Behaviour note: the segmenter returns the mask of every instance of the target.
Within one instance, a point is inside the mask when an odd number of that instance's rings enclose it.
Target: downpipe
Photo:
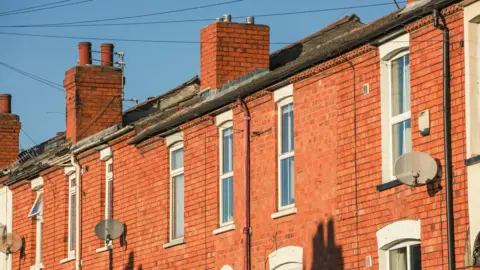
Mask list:
[[[442,24],[439,23],[440,19],[440,11],[437,9],[433,9],[433,18],[434,26],[443,32],[443,110],[444,142],[445,173],[446,199],[447,234],[448,258],[448,270],[455,270],[455,256],[454,233],[453,204],[453,189],[451,151],[451,129],[450,122],[451,124],[450,109],[450,60],[449,49],[450,43],[449,30],[444,19]]]
[[[244,270],[250,270],[251,266],[251,261],[250,244],[251,240],[250,207],[250,146],[249,142],[250,132],[250,114],[247,106],[245,102],[241,98],[237,98],[237,103],[244,115],[244,143],[243,147],[244,155],[244,196],[245,200],[244,223],[243,231],[244,237]]]
[[[76,213],[76,234],[75,245],[76,243],[75,252],[75,270],[81,270],[81,263],[82,265],[81,258],[82,254],[81,249],[81,216],[82,206],[81,204],[82,190],[81,167],[76,158],[75,153],[71,152],[71,164],[75,167],[76,185],[77,189],[76,196],[76,207],[77,205]]]

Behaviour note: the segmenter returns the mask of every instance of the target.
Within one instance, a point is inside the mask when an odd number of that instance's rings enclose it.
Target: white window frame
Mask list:
[[[234,171],[232,167],[232,171],[227,173],[223,174],[223,131],[229,128],[233,128],[233,123],[232,121],[228,121],[223,123],[219,126],[219,176],[220,174],[219,181],[219,188],[220,186],[219,193],[219,202],[220,207],[219,211],[219,221],[220,227],[228,226],[229,225],[234,224],[234,218],[230,221],[226,222],[222,222],[223,204],[222,196],[223,192],[223,180],[230,177],[234,178]],[[233,158],[233,153],[234,149],[232,152],[232,160]],[[233,166],[234,168],[234,163]]]
[[[32,270],[36,270],[43,269],[42,252],[42,247],[43,225],[43,213],[44,197],[43,187],[40,187],[34,191],[36,191],[36,198],[34,203],[31,208],[30,213],[38,202],[41,197],[43,199],[40,203],[40,207],[37,213],[33,215],[29,215],[29,218],[34,218],[36,226],[35,237],[36,250],[35,251],[35,264],[29,268]]]
[[[411,259],[411,247],[417,245],[421,245],[421,242],[417,240],[407,240],[394,245],[395,246],[391,246],[386,252],[388,252],[386,259],[387,260],[386,264],[388,268],[386,269],[390,270],[391,269],[390,264],[390,251],[401,248],[406,247],[407,249],[407,270],[411,270],[411,263],[410,265]]]
[[[472,1],[468,2],[464,1],[460,5],[464,4],[463,9],[464,36],[465,44],[464,50],[465,64],[465,98],[466,142],[466,154],[465,158],[468,159],[480,155],[480,127],[479,123],[480,107],[480,30],[480,1]],[[470,247],[474,247],[475,242],[477,235],[480,231],[480,216],[477,209],[480,207],[480,199],[476,191],[480,189],[480,182],[477,180],[480,175],[480,163],[467,165],[468,185],[468,201],[470,233],[470,240],[469,238]]]
[[[278,196],[277,206],[279,212],[285,210],[292,208],[295,208],[295,203],[284,206],[281,205],[282,189],[281,183],[282,179],[281,170],[281,161],[290,157],[294,157],[294,150],[286,153],[282,153],[282,107],[291,104],[294,106],[293,96],[289,96],[280,100],[277,104],[277,112],[278,142],[277,148],[278,150],[278,156],[277,160],[278,168],[278,176],[277,174],[278,182],[277,180]],[[295,193],[295,184],[294,173],[292,181],[293,183],[292,189]]]
[[[411,120],[411,107],[409,111],[408,111],[392,117],[391,107],[392,109],[392,101],[393,103],[392,96],[393,89],[392,80],[392,62],[402,57],[410,54],[410,51],[402,51],[394,56],[394,57],[387,61],[388,66],[389,86],[389,106],[390,110],[389,117],[389,135],[390,141],[389,145],[390,145],[389,149],[392,165],[392,169],[394,164],[393,157],[393,126],[407,120]],[[391,179],[396,179],[393,173],[393,169],[391,170]]]
[[[113,187],[113,170],[109,173],[109,168],[110,164],[113,167],[113,160],[114,159],[110,158],[105,162],[105,213],[105,219],[112,219],[113,217],[113,195],[109,189],[108,186],[111,182]]]
[[[78,196],[77,188],[76,184],[73,188],[71,184],[73,179],[75,179],[75,184],[77,180],[74,172],[73,174],[69,175],[68,180],[69,180],[68,205],[68,254],[68,258],[74,258],[75,256],[75,244],[74,242],[72,246],[72,241],[75,241],[72,236],[73,233],[77,233],[73,230],[73,226],[71,218],[72,214],[71,212],[72,200],[72,196],[74,195]],[[78,211],[78,205],[75,205],[75,211]],[[73,247],[72,249],[70,248]]]
[[[389,224],[376,232],[377,240],[379,264],[379,269],[386,270],[390,268],[389,254],[390,250],[402,247],[402,244],[408,245],[409,243],[412,245],[421,244],[421,220],[406,219],[408,220],[399,220]]]
[[[407,33],[384,43],[379,48],[381,63],[380,73],[381,87],[381,102],[382,146],[382,182],[385,183],[396,180],[393,171],[393,138],[392,133],[393,125],[397,124],[409,119],[411,120],[411,108],[409,111],[396,116],[392,117],[391,106],[392,108],[392,81],[391,66],[393,61],[403,56],[410,54],[409,49],[410,35]]]
[[[13,200],[12,191],[7,186],[3,186],[5,187],[0,188],[0,206],[3,211],[0,211],[0,234],[5,232],[6,233],[12,233],[13,219]],[[12,256],[8,256],[5,254],[0,252],[0,261],[6,268],[3,270],[12,270]],[[1,270],[1,265],[0,268]]]
[[[174,192],[173,185],[174,185],[173,181],[174,177],[184,174],[184,190],[185,188],[185,182],[184,167],[183,167],[176,169],[172,169],[173,167],[173,160],[172,156],[173,152],[179,149],[184,148],[184,146],[183,142],[179,142],[171,146],[169,150],[170,178],[170,218],[169,216],[170,222],[170,229],[169,236],[170,242],[178,241],[180,239],[184,239],[185,233],[185,225],[184,228],[183,236],[175,238],[173,234],[174,234],[174,216],[173,214],[175,205],[174,204]],[[185,201],[185,193],[184,195],[184,203]],[[185,224],[185,218],[184,220],[184,226]],[[184,161],[185,163],[185,158]]]

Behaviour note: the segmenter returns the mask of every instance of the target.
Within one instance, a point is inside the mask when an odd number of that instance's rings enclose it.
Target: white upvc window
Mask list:
[[[35,265],[31,266],[31,270],[43,269],[42,254],[42,245],[43,223],[43,188],[39,188],[41,189],[36,190],[36,199],[29,213],[28,217],[35,219],[36,228],[35,235],[36,233],[35,247],[36,245],[35,258]]]
[[[184,237],[184,152],[183,143],[178,143],[171,147],[170,148],[170,242]]]
[[[389,270],[422,270],[421,251],[421,246],[419,241],[404,241],[389,248],[387,257]]]
[[[113,217],[113,160],[114,159],[110,158],[106,161],[106,169],[106,178],[105,189],[106,187],[105,194],[105,219],[112,219]]]
[[[280,211],[289,208],[294,207],[295,203],[294,172],[294,112],[293,97],[290,96],[281,100],[277,103],[278,111],[278,172],[278,210]]]
[[[233,215],[234,213],[234,198],[233,200],[234,193],[233,150],[233,126],[231,120],[221,125],[219,129],[220,140],[219,144],[220,178],[219,182],[220,190],[220,226],[226,226],[234,223],[234,219]]]
[[[408,49],[409,39],[409,35],[406,34],[380,46],[381,64],[381,85],[382,127],[382,176],[383,182],[388,182],[395,179],[393,171],[393,167],[396,160],[402,155],[412,151],[411,113],[410,106],[410,57]]]
[[[421,224],[420,220],[407,219],[405,220],[399,220],[389,224],[377,231],[377,242],[379,255],[378,259],[379,265],[379,269],[384,270],[417,270],[421,269],[422,262],[421,255]]]
[[[69,204],[68,219],[68,258],[73,258],[75,255],[76,228],[76,215],[77,209],[76,200],[77,192],[76,177],[74,172],[73,174],[69,175],[69,190],[68,195],[69,201],[68,199]]]

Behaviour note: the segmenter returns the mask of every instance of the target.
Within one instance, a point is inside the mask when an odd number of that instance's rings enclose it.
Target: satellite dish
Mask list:
[[[23,244],[23,240],[19,235],[12,233],[8,233],[6,234],[2,234],[0,237],[0,252],[5,253],[7,256],[18,251],[22,248]]]
[[[410,152],[401,156],[395,161],[394,168],[394,174],[398,180],[407,185],[412,186],[424,185],[433,180],[437,176],[438,172],[438,165],[434,158],[426,153],[422,152]]]
[[[108,242],[111,240],[119,238],[123,233],[124,231],[124,227],[122,223],[116,220],[111,219],[107,219],[99,222],[95,227],[95,232],[96,236]]]

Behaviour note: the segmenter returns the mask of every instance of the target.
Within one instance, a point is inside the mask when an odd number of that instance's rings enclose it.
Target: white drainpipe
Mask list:
[[[77,208],[76,215],[76,243],[75,252],[76,270],[81,270],[81,254],[82,256],[81,249],[81,216],[82,206],[81,204],[82,190],[81,167],[77,160],[76,161],[75,153],[71,152],[71,164],[75,167],[76,181],[77,190],[76,203]]]

